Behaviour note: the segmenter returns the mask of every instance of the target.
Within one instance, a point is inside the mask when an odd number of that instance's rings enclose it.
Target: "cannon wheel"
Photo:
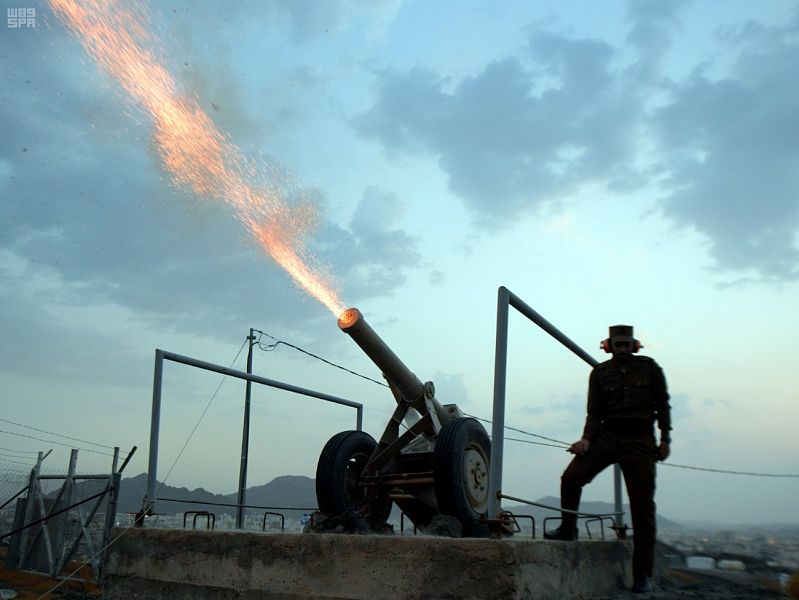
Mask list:
[[[488,513],[488,478],[490,458],[490,441],[487,433],[481,424],[473,418],[457,418],[445,424],[439,433],[435,444],[433,464],[434,468],[434,487],[439,510],[442,514],[454,516],[462,523],[464,536],[485,537],[488,533],[488,527],[480,522],[480,518]]]
[[[341,432],[332,437],[324,447],[318,462],[316,476],[316,493],[319,510],[328,515],[340,515],[352,506],[360,503],[369,497],[366,489],[358,485],[360,475],[377,445],[376,441],[366,432],[352,430]],[[372,500],[369,507],[371,514],[370,519],[373,525],[381,525],[385,523],[391,511],[392,502],[385,491],[379,490],[377,494]]]

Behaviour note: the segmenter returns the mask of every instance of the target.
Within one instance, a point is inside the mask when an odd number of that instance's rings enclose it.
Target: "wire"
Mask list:
[[[11,421],[6,419],[0,418],[0,421],[42,433],[87,444],[94,446],[105,448],[113,450],[114,447],[85,440],[40,429]]]
[[[259,338],[253,343],[264,351],[273,351],[280,345],[286,345],[337,368],[385,387],[390,387],[384,383],[358,373],[334,363],[287,342],[280,340],[261,330],[252,330],[259,333]],[[669,467],[716,473],[751,476],[781,478],[799,478],[799,474],[784,474],[764,473],[719,469],[700,467],[663,462],[662,464]],[[562,449],[570,447],[569,443],[553,438],[534,433],[504,424],[504,429],[513,431],[553,443],[538,442],[524,439],[505,437],[506,440],[552,447]],[[275,343],[266,345],[260,342],[262,335],[276,341]],[[492,421],[464,413],[464,415],[485,423],[492,424]]]
[[[132,528],[125,528],[116,537],[111,540],[91,557],[81,564],[73,571],[60,579],[55,585],[40,596],[37,597],[37,600],[42,600],[75,576],[79,571],[89,564],[95,559],[100,556]]]
[[[35,459],[30,458],[28,457],[20,456],[12,454],[7,454],[0,452],[0,457],[12,458],[13,459],[32,461],[32,463],[19,463],[22,464],[32,464],[36,462]]]
[[[385,387],[390,387],[385,383],[361,374],[339,365],[290,343],[281,340],[261,330],[252,330],[259,333],[259,338],[254,343],[260,349],[266,352],[275,350],[280,345],[285,345],[334,367],[356,376]],[[260,342],[262,335],[276,341],[272,344],[264,344]]]
[[[532,440],[528,440],[516,438],[506,437],[504,439],[507,441],[512,441],[545,446],[557,448],[564,449],[568,448],[568,446],[564,446],[546,443],[547,442],[539,442]]]
[[[69,511],[89,501],[104,495],[111,489],[111,485],[109,483],[104,490],[71,505],[47,514],[43,517],[28,523],[12,531],[0,535],[0,540],[12,536],[40,523],[47,521],[51,518]]]
[[[560,444],[560,446],[554,446],[557,447],[569,447],[571,444],[563,441],[530,432],[520,429],[505,425],[504,428],[537,438],[542,439]],[[492,424],[492,421],[464,413],[466,417],[467,416],[476,419],[476,420],[490,424]],[[517,441],[525,441],[523,440],[514,440]]]
[[[31,454],[35,455],[39,453],[36,451],[24,451],[16,450],[5,448],[0,447],[0,450],[13,453],[16,454]]]
[[[676,468],[680,468],[699,471],[718,473],[726,474],[741,475],[762,477],[783,478],[799,478],[799,474],[782,474],[768,473],[752,472],[729,470],[718,469],[699,467],[663,462],[661,465]]]
[[[200,424],[227,378],[227,374],[223,374],[219,384],[209,400],[183,446],[171,466],[166,475],[162,481],[156,494],[157,497],[183,454]],[[249,340],[248,336],[244,341],[235,356],[229,367],[231,369],[238,359],[243,349]]]
[[[778,478],[799,478],[799,474],[780,474],[742,471],[691,466],[665,462],[661,462],[660,465],[677,468],[715,473],[750,476]],[[550,444],[515,438],[506,437],[505,439],[511,441],[527,443],[558,448],[567,448],[571,445],[562,441],[526,431],[506,425],[505,428],[514,431],[542,439],[554,442],[561,445]],[[491,424],[491,421],[471,415],[466,415],[481,421]]]
[[[34,466],[30,463],[26,463],[19,461],[7,459],[0,459],[0,463],[9,463],[23,465],[27,467],[31,467]]]
[[[0,430],[0,433],[4,433],[21,437],[23,437],[43,442],[50,444],[58,445],[70,448],[75,448],[87,452],[108,456],[113,456],[113,454],[89,449],[82,448],[78,448],[74,445],[71,445],[58,442],[52,440],[48,440],[28,435],[4,430]]]
[[[157,497],[174,469],[193,436],[218,393],[227,376],[225,373],[199,418],[188,438],[170,468],[167,474],[162,481],[156,494]],[[120,534],[111,540],[93,556],[91,557],[37,599],[40,600],[46,597],[70,579],[95,558],[99,556],[103,553],[132,528],[127,528],[120,532]],[[235,364],[249,339],[248,337],[242,344],[230,365],[230,369]]]

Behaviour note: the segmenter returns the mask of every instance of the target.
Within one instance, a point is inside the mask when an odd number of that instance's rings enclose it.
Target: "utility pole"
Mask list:
[[[242,443],[239,484],[237,503],[236,529],[242,529],[244,524],[244,506],[246,502],[247,472],[249,445],[251,391],[252,385],[250,380],[246,380]],[[252,375],[253,351],[253,347],[255,343],[254,329],[250,328],[247,340],[249,345],[247,361],[247,373]]]

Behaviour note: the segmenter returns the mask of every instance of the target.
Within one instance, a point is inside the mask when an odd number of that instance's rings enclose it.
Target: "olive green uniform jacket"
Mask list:
[[[653,434],[653,425],[655,421],[661,431],[661,439],[668,438],[671,427],[671,418],[668,392],[663,371],[653,359],[645,356],[617,356],[596,366],[590,373],[586,420],[583,437],[592,443],[601,429],[620,437],[631,439],[648,437]]]

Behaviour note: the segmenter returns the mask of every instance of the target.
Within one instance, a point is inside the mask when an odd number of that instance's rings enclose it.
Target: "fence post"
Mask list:
[[[23,521],[23,525],[30,523],[33,519],[34,506],[36,501],[38,478],[44,457],[43,452],[39,451],[37,457],[37,464],[31,469]],[[15,568],[21,567],[23,558],[27,551],[30,533],[29,528],[27,528],[21,532],[19,541],[18,552]]]
[[[501,511],[501,500],[496,494],[501,491],[502,483],[504,432],[506,386],[509,298],[509,293],[506,287],[500,287],[498,292],[494,378],[494,388],[491,451],[489,471],[489,479],[488,516],[492,519],[498,519]]]
[[[100,566],[96,575],[99,582],[103,573],[107,558],[111,537],[111,531],[115,525],[121,475],[118,470],[119,447],[115,447],[110,479],[111,487],[106,512],[106,517],[103,530],[102,545],[100,556]]]

